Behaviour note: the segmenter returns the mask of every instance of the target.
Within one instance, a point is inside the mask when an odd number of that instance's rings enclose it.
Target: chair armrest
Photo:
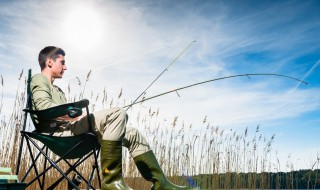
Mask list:
[[[24,109],[23,111],[33,114],[37,115],[38,119],[41,120],[48,120],[56,118],[62,116],[67,115],[70,117],[74,118],[81,115],[82,113],[82,109],[88,106],[89,104],[89,100],[85,99],[79,101],[71,103],[63,104],[53,107],[42,110],[38,110]]]

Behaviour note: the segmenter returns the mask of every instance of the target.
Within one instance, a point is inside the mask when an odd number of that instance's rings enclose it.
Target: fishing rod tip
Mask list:
[[[306,85],[310,84],[309,83],[305,81],[301,80],[298,81]]]

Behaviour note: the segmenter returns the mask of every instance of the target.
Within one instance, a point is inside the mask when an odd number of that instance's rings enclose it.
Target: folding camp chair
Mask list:
[[[55,189],[59,183],[63,181],[64,179],[68,181],[68,188],[79,189],[75,180],[69,177],[70,172],[75,172],[78,177],[87,184],[87,189],[96,189],[91,185],[95,172],[98,178],[99,188],[101,188],[101,181],[98,162],[98,157],[100,150],[100,146],[95,135],[92,133],[86,133],[74,136],[60,137],[38,133],[37,130],[30,132],[25,131],[27,120],[27,115],[29,112],[33,123],[35,123],[32,114],[36,114],[37,118],[46,120],[55,118],[60,116],[67,115],[74,118],[82,114],[82,109],[86,108],[87,115],[89,112],[89,108],[88,110],[89,100],[82,100],[77,102],[61,105],[44,110],[38,111],[32,110],[32,106],[30,89],[31,69],[30,69],[28,74],[27,89],[27,101],[26,105],[23,129],[21,132],[21,140],[17,162],[16,176],[19,174],[24,140],[26,140],[27,147],[32,163],[26,171],[20,171],[25,173],[20,181],[24,182],[31,171],[33,169],[35,173],[35,177],[27,182],[27,187],[37,181],[39,185],[39,189],[43,190],[46,184],[48,190]],[[77,168],[77,167],[90,157],[94,157],[94,162],[89,179],[86,179]],[[44,180],[46,179],[46,174],[51,168],[55,168],[62,176],[56,181],[50,184]],[[41,172],[36,163],[40,161],[40,157],[44,158],[43,169]],[[57,164],[62,160],[63,160],[67,169],[64,172]],[[59,157],[58,159],[54,160],[48,155],[48,149]],[[34,155],[32,148],[35,148],[38,152]],[[37,142],[39,141],[43,144],[41,148]],[[90,122],[88,116],[88,124],[91,129]],[[70,159],[74,159],[72,165]]]

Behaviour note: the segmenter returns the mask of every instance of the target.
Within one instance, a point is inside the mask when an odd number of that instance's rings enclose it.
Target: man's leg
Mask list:
[[[129,127],[127,127],[126,130],[125,136],[123,140],[123,146],[125,146],[128,150],[130,154],[133,158],[147,152],[151,150],[151,149],[148,143],[145,138],[137,129]]]
[[[152,182],[153,184],[151,188],[153,190],[179,190],[186,189],[186,187],[183,187],[172,184],[165,176],[153,152],[149,146],[145,138],[137,129],[128,127],[126,130],[125,137],[123,140],[123,145],[128,148],[129,152],[133,158],[139,171],[143,177],[147,180]]]
[[[103,140],[116,141],[122,140],[124,137],[125,131],[125,127],[127,120],[127,115],[123,109],[121,108],[109,108],[111,109],[107,109],[92,113],[87,116],[84,117],[70,125],[70,129],[73,135],[81,134],[84,133],[92,131],[97,137],[99,141],[103,139]],[[88,123],[90,121],[92,129],[90,129],[90,125],[89,127]]]
[[[103,176],[102,190],[131,190],[124,181],[122,175],[122,140],[124,137],[126,128],[125,127],[127,120],[127,114],[123,109],[119,108],[112,108],[103,110],[90,114],[89,118],[91,122],[92,130],[88,127],[88,117],[85,117],[78,121],[73,124],[72,130],[74,135],[86,132],[91,131],[96,134],[101,146],[101,168]]]

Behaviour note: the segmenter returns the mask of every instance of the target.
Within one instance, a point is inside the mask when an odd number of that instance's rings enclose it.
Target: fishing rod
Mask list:
[[[254,73],[252,74],[242,74],[229,76],[225,77],[217,78],[201,82],[192,84],[190,85],[179,88],[162,93],[154,96],[149,97],[137,102],[132,103],[129,105],[124,106],[123,108],[130,107],[133,105],[152,99],[174,92],[176,92],[178,95],[179,97],[178,90],[180,90],[188,88],[202,84],[211,82],[220,80],[232,78],[239,77],[247,77],[251,80],[250,76],[272,76],[283,77],[298,81],[298,82],[303,83],[307,85],[308,83],[299,79],[292,77],[280,74],[261,73]]]
[[[137,100],[144,94],[145,94],[148,89],[164,74],[164,72],[168,71],[168,68],[172,66],[177,60],[191,45],[196,42],[195,40],[191,42],[177,57],[162,71],[151,83],[131,104],[127,106],[125,107],[127,107],[126,112],[131,106],[132,105],[136,104]]]

